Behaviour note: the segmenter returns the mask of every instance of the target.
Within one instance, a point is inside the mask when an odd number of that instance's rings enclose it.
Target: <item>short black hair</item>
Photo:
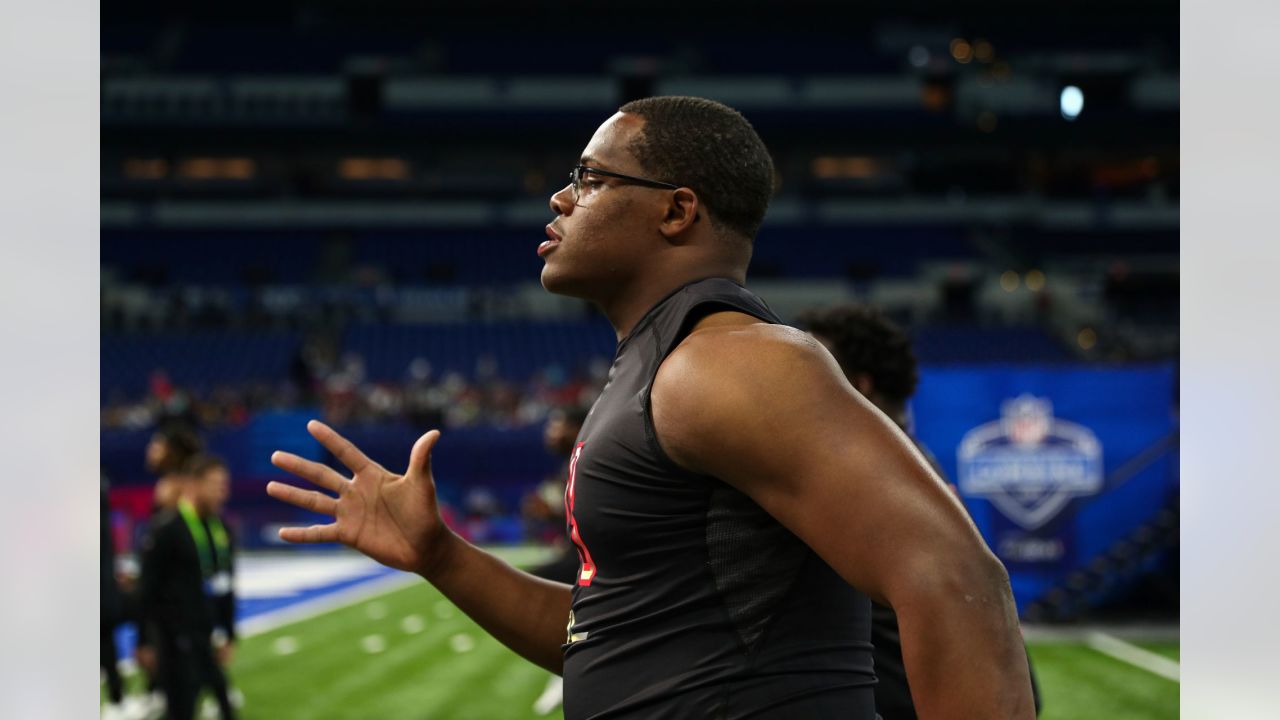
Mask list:
[[[180,471],[191,457],[201,452],[204,446],[203,442],[196,430],[190,424],[180,420],[170,419],[161,422],[154,432],[167,446],[167,458],[161,474]]]
[[[721,103],[703,98],[680,96],[660,96],[634,100],[620,107],[621,112],[637,115],[645,120],[644,129],[633,141],[629,149],[652,179],[683,185],[694,190],[705,205],[713,221],[748,240],[753,240],[763,220],[773,189],[774,166],[765,145],[749,122],[737,111]]]
[[[904,404],[914,393],[919,381],[918,365],[909,336],[874,306],[848,304],[832,307],[808,310],[797,316],[797,325],[828,342],[833,354],[846,376],[852,383],[858,374],[864,373],[870,376],[875,388],[887,401]]]
[[[569,423],[580,428],[585,422],[590,411],[590,405],[576,404],[565,409],[565,420]]]
[[[227,469],[227,463],[219,456],[207,453],[196,453],[185,462],[182,468],[182,473],[191,479],[200,479],[207,473],[215,469]]]
[[[590,406],[582,404],[567,404],[552,408],[548,415],[552,417],[558,416],[571,426],[580,427],[584,424],[590,411]]]

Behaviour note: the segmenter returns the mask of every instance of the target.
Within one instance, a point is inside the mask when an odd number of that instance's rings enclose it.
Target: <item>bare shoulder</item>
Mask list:
[[[773,412],[785,412],[801,397],[836,391],[844,379],[827,350],[808,334],[787,326],[764,323],[745,316],[750,321],[712,316],[712,322],[702,323],[677,346],[659,368],[651,390],[651,405],[657,437],[673,460],[691,469],[700,469],[698,459],[706,445],[717,445],[725,427],[733,427],[736,434],[749,434],[755,425],[767,426],[774,420]]]
[[[700,323],[672,352],[661,366],[654,387],[665,380],[680,385],[688,375],[704,382],[717,377],[744,372],[748,374],[765,375],[798,361],[824,361],[830,357],[825,348],[810,335],[789,326],[766,323],[739,313],[718,313]]]

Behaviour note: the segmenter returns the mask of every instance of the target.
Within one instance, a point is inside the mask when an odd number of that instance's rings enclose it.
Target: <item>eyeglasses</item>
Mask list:
[[[577,204],[582,192],[583,178],[588,173],[627,181],[631,183],[647,187],[675,190],[682,186],[677,185],[590,167],[582,165],[574,166],[570,174],[570,183],[573,195],[574,203]]]

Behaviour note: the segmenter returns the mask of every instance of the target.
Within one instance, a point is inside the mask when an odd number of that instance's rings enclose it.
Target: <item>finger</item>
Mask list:
[[[337,500],[320,492],[305,490],[279,482],[273,481],[268,483],[266,490],[271,497],[304,509],[329,515],[335,515],[337,508]]]
[[[277,451],[272,454],[271,459],[272,464],[290,473],[308,481],[318,486],[336,493],[341,492],[348,480],[328,466],[302,458],[294,454],[282,451]]]
[[[341,462],[354,473],[358,473],[373,462],[353,444],[324,423],[317,420],[310,420],[307,425],[307,430]]]
[[[406,475],[420,473],[425,476],[430,474],[430,454],[439,438],[441,433],[437,430],[431,430],[420,437],[413,446]]]
[[[280,529],[279,536],[282,540],[292,543],[316,543],[335,542],[339,540],[336,522],[325,525],[314,525],[307,527],[293,527]]]

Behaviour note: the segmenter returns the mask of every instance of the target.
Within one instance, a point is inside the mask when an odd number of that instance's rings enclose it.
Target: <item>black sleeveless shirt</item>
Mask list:
[[[566,720],[618,718],[873,718],[869,600],[845,582],[805,544],[742,493],[722,481],[680,468],[659,447],[652,420],[649,391],[660,364],[700,319],[713,312],[733,309],[771,323],[781,322],[760,298],[728,279],[711,278],[684,285],[654,306],[619,344],[609,380],[581,429],[571,460],[566,502],[568,530],[581,559],[564,652]]]

